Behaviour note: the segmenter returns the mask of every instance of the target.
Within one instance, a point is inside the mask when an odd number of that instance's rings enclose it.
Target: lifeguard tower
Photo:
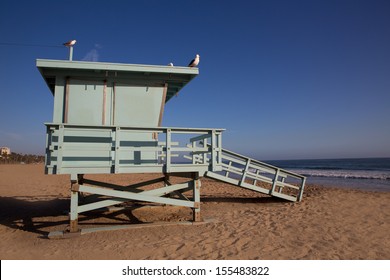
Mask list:
[[[206,176],[238,186],[292,201],[301,201],[305,182],[305,177],[223,149],[222,144],[222,128],[181,128],[161,126],[165,103],[170,100],[199,73],[198,68],[71,61],[37,59],[37,66],[54,97],[53,122],[45,124],[47,129],[45,174],[69,174],[71,199],[70,206],[70,233],[83,233],[78,224],[78,215],[82,213],[123,203],[129,201],[139,201],[189,207],[193,210],[193,221],[198,222],[202,220],[200,213],[200,178]],[[127,186],[122,186],[84,178],[85,174],[117,174],[119,173],[162,173],[162,178]],[[178,176],[188,178],[188,182],[177,184],[170,184],[169,176]],[[79,201],[80,193],[91,196],[93,201],[86,204]],[[141,188],[160,181],[161,187],[145,190]]]

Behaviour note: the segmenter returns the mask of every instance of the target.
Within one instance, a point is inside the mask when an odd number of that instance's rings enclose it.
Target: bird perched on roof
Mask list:
[[[189,63],[188,67],[194,67],[198,66],[199,62],[200,62],[200,58],[199,54],[196,54],[196,57]]]
[[[174,66],[172,62],[167,65],[169,66]]]
[[[63,45],[68,47],[73,46],[75,45],[76,41],[77,40],[72,40],[70,41],[69,41],[63,44]]]

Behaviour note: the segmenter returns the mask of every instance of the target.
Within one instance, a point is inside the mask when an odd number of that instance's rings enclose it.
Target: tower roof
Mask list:
[[[127,83],[133,85],[138,85],[155,86],[168,84],[168,86],[165,103],[176,94],[190,81],[199,74],[198,68],[152,65],[130,64],[115,63],[77,61],[55,60],[37,59],[36,63],[37,67],[42,75],[53,95],[57,76],[62,76],[95,80],[111,80],[122,83]]]

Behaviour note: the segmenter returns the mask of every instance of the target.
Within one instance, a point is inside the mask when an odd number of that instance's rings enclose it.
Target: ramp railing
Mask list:
[[[206,171],[205,176],[229,183],[247,189],[292,201],[301,201],[302,199],[306,177],[296,173],[244,156],[222,148],[222,171],[218,172]],[[194,159],[200,162],[207,162],[207,153],[198,153]],[[203,145],[211,145],[204,141]]]
[[[203,175],[207,171],[222,171],[221,148],[222,129],[185,128],[163,127],[133,127],[111,126],[93,126],[66,124],[52,124],[47,124],[46,169],[46,174],[65,174],[128,173],[163,173],[186,172],[197,172]],[[186,160],[185,155],[191,155],[196,156],[203,153],[208,154],[209,162],[200,162],[194,159]],[[200,146],[196,143],[206,139],[211,139],[212,146]]]

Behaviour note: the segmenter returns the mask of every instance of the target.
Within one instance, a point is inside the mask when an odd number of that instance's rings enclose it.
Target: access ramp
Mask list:
[[[222,171],[207,171],[204,176],[211,178],[236,186],[254,191],[294,202],[302,200],[306,177],[296,173],[268,164],[233,152],[222,148],[221,158],[222,162]],[[199,155],[198,160],[203,161],[202,155]]]

